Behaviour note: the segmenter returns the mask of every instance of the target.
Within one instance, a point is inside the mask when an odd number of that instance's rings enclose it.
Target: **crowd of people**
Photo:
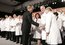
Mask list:
[[[44,6],[41,6],[40,9],[41,10],[42,14],[40,15],[40,13],[36,13],[35,16],[33,19],[35,22],[39,23],[40,26],[41,27],[35,28],[35,26],[32,26],[34,31],[35,30],[34,37],[33,38],[37,39],[37,44],[40,45],[41,43],[40,42],[41,42],[41,40],[40,39],[42,39],[42,43],[43,45],[47,45],[48,44],[48,45],[59,45],[60,44],[60,45],[64,45],[64,40],[65,40],[65,37],[64,37],[65,35],[64,34],[65,34],[65,32],[64,32],[65,29],[64,30],[65,26],[64,27],[65,23],[64,23],[65,22],[64,20],[65,20],[65,13],[61,10],[56,9],[54,10],[54,9],[52,9],[51,7],[47,7],[47,8],[45,8],[45,10],[44,10]],[[37,30],[41,30],[41,32]],[[44,10],[44,11],[43,11]]]
[[[5,15],[5,18],[1,18],[0,21],[0,33],[1,37],[6,38],[6,40],[10,39],[10,40],[15,42],[15,40],[18,44],[19,42],[19,38],[21,38],[22,34],[21,27],[22,21],[22,17],[23,16],[19,15],[17,17],[15,13],[12,18],[12,16]],[[21,43],[21,42],[20,41],[20,43]]]
[[[64,33],[65,29],[65,13],[61,10],[55,10],[57,9],[54,10],[50,7],[45,8],[44,6],[40,6],[40,8],[41,12],[37,13],[39,12],[35,13],[35,14],[34,16],[33,11],[34,7],[32,5],[28,5],[30,6],[27,6],[27,11],[22,15],[18,15],[18,16],[15,14],[13,14],[13,17],[10,15],[11,16],[5,15],[5,18],[0,18],[0,33],[1,37],[6,38],[6,40],[11,40],[11,41],[25,45],[31,45],[32,38],[37,40],[36,43],[37,41],[37,45],[56,45],[61,44],[59,45],[64,44],[64,42],[65,36],[64,38],[65,34],[64,36],[65,31]]]

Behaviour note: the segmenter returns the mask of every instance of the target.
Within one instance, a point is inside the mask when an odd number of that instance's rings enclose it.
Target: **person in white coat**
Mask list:
[[[6,24],[6,20],[8,17],[8,15],[5,15],[5,20],[4,21],[5,25],[4,23],[5,29],[5,35],[7,41],[7,35]]]
[[[42,39],[42,45],[46,45],[46,32],[45,28],[46,24],[46,16],[48,12],[47,11],[43,11],[45,12],[41,15],[41,28],[42,34],[41,32],[42,37],[41,35]]]
[[[40,5],[40,10],[39,14],[42,15],[43,14],[45,10],[45,6],[43,4],[41,7]]]
[[[5,38],[5,22],[4,24],[5,21],[3,17],[2,20],[0,22],[1,34],[2,37]]]
[[[11,26],[12,16],[9,16],[9,38],[11,41]]]
[[[33,38],[37,40],[37,45],[41,45],[41,30],[37,28],[34,26],[32,27],[36,29],[32,29],[35,30]],[[34,21],[40,24],[41,22],[40,18],[41,20],[41,17],[39,13],[37,13],[36,12]]]
[[[15,32],[16,26],[16,21],[15,21],[17,17],[16,14],[14,14],[10,24],[11,28],[11,38],[13,42],[16,42]]]
[[[9,38],[9,33],[10,29],[9,31],[10,27],[10,22],[9,24],[10,21],[8,16],[5,20],[5,24],[3,25],[5,25],[6,35],[7,39],[6,37],[7,41]]]
[[[20,16],[19,14],[16,20],[16,27],[15,31],[16,39],[16,43],[19,43],[19,39],[20,35],[22,35],[21,27],[22,23],[22,19],[21,21]]]
[[[58,20],[57,22],[58,18],[55,13],[54,15],[53,12],[48,8],[47,7],[48,14],[47,12],[46,19],[46,26],[45,27],[47,38],[46,40],[47,44],[53,45],[57,45],[62,43],[61,34],[60,33],[60,29],[58,27]]]
[[[62,25],[63,24],[61,32],[62,40],[63,41],[62,44],[65,45],[65,13],[61,10],[62,11],[57,11],[59,15],[59,18],[63,21]]]

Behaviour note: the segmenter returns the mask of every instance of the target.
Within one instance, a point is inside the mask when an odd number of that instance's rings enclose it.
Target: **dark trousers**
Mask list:
[[[63,32],[61,32],[62,41],[62,45],[65,45],[65,27],[63,27]]]
[[[64,35],[63,44],[64,45],[65,45],[65,37]]]
[[[1,35],[1,29],[0,31],[0,37]]]
[[[19,43],[19,36],[16,36],[16,43]]]
[[[22,44],[25,45],[31,45],[30,35],[27,33],[23,33],[22,38]]]
[[[20,44],[22,44],[22,35],[18,36],[20,37]]]
[[[17,42],[16,41],[16,39],[15,32],[11,32],[11,41]]]
[[[28,44],[29,45],[31,45],[32,37],[32,35],[29,35]]]
[[[46,40],[42,40],[42,45],[47,45],[45,41]]]
[[[9,38],[11,41],[11,32],[9,30]]]
[[[9,31],[7,31],[6,34],[6,38],[8,41],[10,34],[9,36]]]
[[[20,36],[16,36],[16,43],[18,43],[22,44],[22,35],[18,35]],[[20,39],[20,40],[19,41],[19,39]]]
[[[1,31],[0,34],[1,32],[1,37],[5,38],[6,36],[6,31]]]

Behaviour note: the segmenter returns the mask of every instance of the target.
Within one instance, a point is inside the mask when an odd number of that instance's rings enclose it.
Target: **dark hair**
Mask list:
[[[57,12],[53,12],[55,13],[53,14],[57,16],[56,21],[58,18],[58,13]]]
[[[57,16],[58,16],[58,13],[56,12],[52,13]]]
[[[41,17],[39,13],[36,13],[35,15],[35,19],[38,14],[39,18],[41,18]]]

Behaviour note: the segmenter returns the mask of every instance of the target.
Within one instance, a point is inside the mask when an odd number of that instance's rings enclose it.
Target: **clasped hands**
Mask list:
[[[36,28],[39,28],[41,30],[45,30],[45,25],[41,24],[38,25],[40,26]]]

